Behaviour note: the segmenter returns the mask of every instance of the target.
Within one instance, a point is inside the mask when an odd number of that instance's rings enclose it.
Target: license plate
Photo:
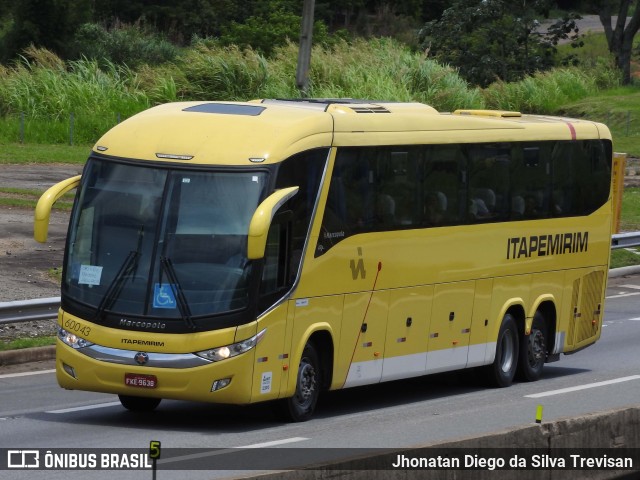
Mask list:
[[[126,373],[125,375],[124,382],[126,386],[141,388],[145,388],[152,389],[157,387],[157,377],[154,375],[136,374]]]

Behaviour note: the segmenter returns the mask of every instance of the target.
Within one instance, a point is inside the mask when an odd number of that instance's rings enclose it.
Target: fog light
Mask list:
[[[213,392],[222,389],[226,387],[230,384],[231,380],[231,378],[225,378],[223,379],[215,380],[212,385],[211,392]]]
[[[75,379],[77,378],[75,372],[74,368],[64,363],[62,363],[63,370],[69,375]]]

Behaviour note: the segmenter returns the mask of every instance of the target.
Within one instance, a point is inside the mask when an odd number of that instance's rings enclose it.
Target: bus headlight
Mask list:
[[[72,348],[77,349],[89,346],[94,345],[93,343],[79,337],[72,333],[67,331],[59,326],[58,328],[58,338],[64,343]]]
[[[264,329],[251,338],[229,345],[206,350],[196,352],[194,354],[211,361],[219,361],[239,355],[248,351],[257,345],[264,335],[267,329]]]

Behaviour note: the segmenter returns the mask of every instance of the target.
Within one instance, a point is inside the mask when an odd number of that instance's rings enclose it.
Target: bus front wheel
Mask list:
[[[538,380],[541,376],[547,353],[547,329],[544,317],[540,312],[536,312],[533,319],[529,336],[523,336],[520,348],[520,358],[518,364],[518,378],[529,382]]]
[[[135,412],[148,412],[152,411],[160,404],[161,400],[160,398],[141,397],[125,395],[118,395],[120,401],[123,407],[124,407],[128,410]]]
[[[486,367],[487,376],[489,383],[493,386],[502,388],[510,386],[515,375],[518,362],[519,343],[517,326],[513,316],[507,313],[504,317],[498,335],[494,362]]]
[[[282,400],[280,406],[280,412],[285,419],[290,421],[299,422],[309,420],[313,415],[319,395],[321,384],[321,374],[319,358],[315,346],[311,343],[307,343],[304,348],[300,361],[297,376],[295,393],[292,397]]]

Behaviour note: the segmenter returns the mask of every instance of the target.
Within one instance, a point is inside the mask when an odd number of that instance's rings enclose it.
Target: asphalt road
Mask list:
[[[611,280],[608,291],[602,339],[595,345],[547,366],[542,380],[534,383],[518,383],[507,389],[487,389],[470,373],[440,375],[330,393],[321,398],[315,418],[303,424],[284,424],[276,420],[268,405],[234,407],[171,401],[164,401],[155,413],[137,416],[120,407],[115,396],[60,390],[50,370],[14,375],[0,375],[0,448],[109,448],[116,447],[147,448],[151,439],[161,441],[163,447],[210,448],[270,446],[269,455],[282,449],[294,461],[293,448],[344,448],[345,455],[352,453],[351,448],[396,448],[436,443],[534,423],[537,405],[544,407],[544,421],[599,412],[640,403],[640,356],[637,351],[640,338],[640,276]],[[151,472],[3,471],[0,477],[8,479],[92,479],[97,478],[150,479]],[[158,471],[158,479],[193,479],[228,478],[240,473],[235,471],[165,471]]]

